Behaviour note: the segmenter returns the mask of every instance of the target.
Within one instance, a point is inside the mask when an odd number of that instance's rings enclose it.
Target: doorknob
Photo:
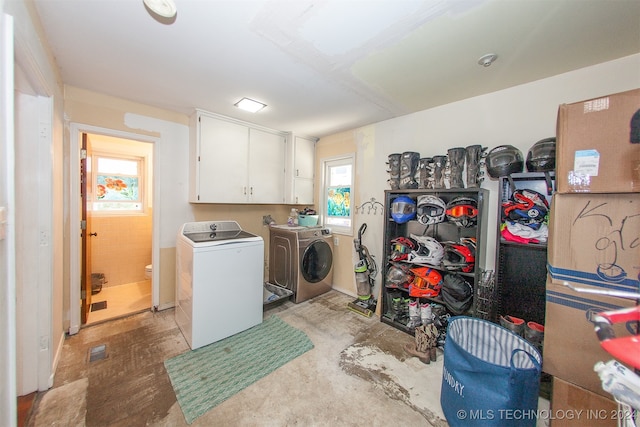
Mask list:
[[[97,232],[93,232],[95,233],[89,233],[89,236],[97,236]]]

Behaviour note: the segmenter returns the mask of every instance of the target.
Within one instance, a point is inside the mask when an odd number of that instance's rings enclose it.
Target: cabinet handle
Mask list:
[[[299,169],[296,169],[296,175],[298,178],[299,174]]]
[[[253,195],[253,187],[250,187],[250,195]]]
[[[296,197],[295,201],[296,199],[296,204],[298,204],[298,201],[299,199],[297,195]]]
[[[246,189],[247,189],[245,185],[243,188],[243,194],[246,195],[247,193]]]

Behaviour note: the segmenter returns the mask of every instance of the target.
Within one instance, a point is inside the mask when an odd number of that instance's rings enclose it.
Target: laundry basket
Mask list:
[[[443,377],[441,389],[441,405],[448,424],[453,427],[460,426],[535,426],[542,359],[535,347],[519,336],[503,327],[485,320],[463,316],[457,316],[450,319],[444,349]]]

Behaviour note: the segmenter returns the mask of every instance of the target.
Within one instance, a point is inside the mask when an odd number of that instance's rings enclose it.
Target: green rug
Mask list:
[[[197,418],[250,385],[297,357],[313,348],[313,344],[305,333],[291,326],[274,314],[261,323],[247,330],[204,347],[167,359],[164,363],[186,421],[190,424]]]

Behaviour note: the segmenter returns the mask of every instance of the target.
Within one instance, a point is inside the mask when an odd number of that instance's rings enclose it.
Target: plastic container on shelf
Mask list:
[[[308,215],[300,214],[298,217],[298,225],[310,227],[311,226],[316,226],[318,222],[319,216],[320,215]]]

